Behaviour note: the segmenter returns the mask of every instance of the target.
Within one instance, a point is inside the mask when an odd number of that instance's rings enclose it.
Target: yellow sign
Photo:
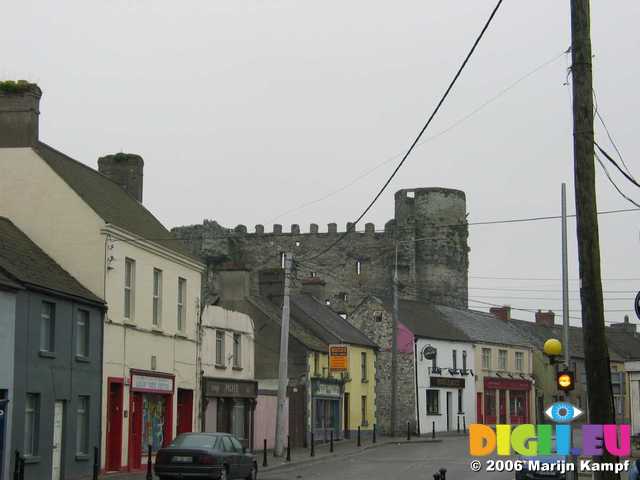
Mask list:
[[[348,345],[329,345],[329,367],[331,372],[344,372],[348,371]]]

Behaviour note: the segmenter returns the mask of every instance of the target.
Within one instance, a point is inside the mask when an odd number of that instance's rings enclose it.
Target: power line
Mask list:
[[[634,205],[640,208],[640,204],[637,203],[623,192],[620,188],[615,182],[612,178],[597,152],[594,151],[594,154],[597,160],[604,172],[607,178],[612,185],[622,197]]]
[[[453,130],[470,119],[489,105],[497,100],[527,79],[544,68],[554,63],[566,54],[566,50],[532,69],[504,88],[470,112],[457,120],[441,131],[418,142],[417,146],[423,145],[440,137]],[[305,202],[270,219],[268,222],[276,220],[288,214],[299,211],[309,206],[316,204],[344,191],[356,183],[392,161],[402,157],[403,153],[401,152],[388,158],[382,162],[367,170],[346,184],[316,199]]]
[[[354,228],[361,219],[366,215],[386,189],[396,175],[420,140],[422,136],[429,126],[444,103],[476,49],[504,0],[498,0],[498,1],[480,33],[474,42],[472,47],[467,55],[441,98],[425,124],[397,166],[370,203],[353,223]],[[342,241],[349,232],[346,232],[327,248],[311,258],[314,259],[326,253]]]
[[[594,144],[598,149],[620,172],[628,180],[633,184],[638,187],[640,187],[640,183],[637,182],[631,175],[624,171],[610,155],[596,142],[594,140]]]

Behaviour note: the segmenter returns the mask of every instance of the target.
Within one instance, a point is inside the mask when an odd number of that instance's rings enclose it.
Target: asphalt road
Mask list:
[[[356,480],[421,479],[433,480],[433,475],[441,468],[447,468],[446,480],[461,480],[472,479],[487,480],[492,479],[501,480],[514,479],[514,473],[489,473],[484,471],[476,473],[471,471],[470,464],[473,459],[468,455],[466,437],[459,438],[446,438],[440,443],[394,444],[371,449],[347,458],[335,458],[297,466],[278,471],[261,473],[258,477],[262,480],[299,480],[303,479],[324,480],[339,480],[343,479]]]

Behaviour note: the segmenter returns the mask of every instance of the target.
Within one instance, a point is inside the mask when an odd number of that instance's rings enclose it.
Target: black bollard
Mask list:
[[[99,468],[100,464],[99,459],[99,449],[98,447],[94,447],[94,455],[93,472],[93,476],[92,480],[98,480],[99,472]]]
[[[375,443],[376,443],[376,424],[374,424],[373,427],[373,435],[372,442]]]
[[[291,461],[291,454],[290,441],[290,437],[288,434],[287,439],[287,450],[286,461]]]
[[[433,475],[434,480],[440,480],[441,478],[439,473],[437,473]]]
[[[411,439],[411,427],[410,422],[407,422],[407,440],[410,441]]]
[[[460,433],[460,418],[458,415],[457,420],[457,433]]]
[[[330,433],[330,453],[333,453],[334,451],[334,443],[333,430],[331,430]]]
[[[432,424],[432,439],[435,439],[436,434],[435,433],[435,421],[433,421]]]
[[[446,480],[446,474],[447,470],[443,468],[442,467],[439,471],[440,475],[440,479],[442,480]]]
[[[263,446],[264,444],[263,451],[263,467],[267,467],[268,464],[267,459],[267,439],[264,439],[264,441]]]
[[[152,465],[152,446],[150,443],[148,446],[148,458],[147,465],[146,480],[153,480]]]
[[[466,435],[466,416],[463,415],[463,431]]]
[[[315,433],[311,432],[311,441],[310,456],[313,457],[315,456],[315,449],[314,434]]]
[[[362,427],[358,426],[357,433],[357,447],[360,447],[361,445],[361,428]]]

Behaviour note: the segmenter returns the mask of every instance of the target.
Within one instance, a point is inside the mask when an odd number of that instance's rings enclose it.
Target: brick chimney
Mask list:
[[[277,301],[283,297],[284,279],[284,270],[279,268],[275,269],[267,269],[259,271],[258,275],[259,295]]]
[[[314,277],[309,277],[302,280],[302,293],[304,293],[312,296],[321,302],[325,302],[325,288],[326,282],[316,276]]]
[[[555,314],[553,311],[549,310],[546,312],[539,310],[535,314],[535,323],[540,325],[544,325],[552,328],[555,324]]]
[[[503,306],[501,307],[491,307],[490,309],[490,313],[494,315],[497,318],[504,321],[507,321],[511,319],[511,307],[509,306]]]
[[[634,323],[630,323],[628,315],[624,315],[624,322],[620,323],[614,323],[610,325],[610,328],[614,329],[618,331],[623,331],[627,333],[633,334],[637,334],[637,325]]]
[[[39,104],[42,92],[38,86],[20,79],[18,82],[8,81],[0,81],[0,148],[23,147],[30,147],[38,141],[39,131]]]
[[[139,202],[142,203],[143,193],[143,172],[144,162],[141,156],[134,154],[120,153],[105,156],[98,159],[98,171],[118,184]]]

